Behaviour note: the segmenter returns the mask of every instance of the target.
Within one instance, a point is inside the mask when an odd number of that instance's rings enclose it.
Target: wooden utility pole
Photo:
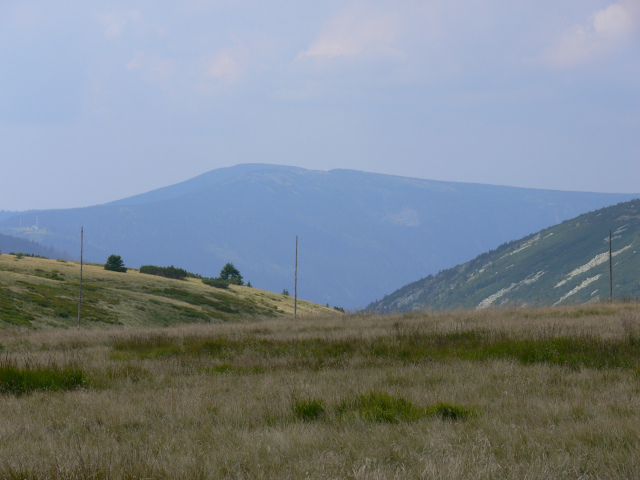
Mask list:
[[[610,281],[610,302],[613,302],[613,290],[612,269],[612,232],[610,229],[609,236],[609,259]]]
[[[81,247],[80,270],[79,291],[78,314],[78,323],[77,325],[79,329],[80,327],[81,311],[82,293],[83,271],[83,227],[81,227]]]
[[[294,318],[298,317],[297,316],[297,279],[298,247],[298,235],[296,235],[296,240],[295,261],[295,269],[294,290]]]

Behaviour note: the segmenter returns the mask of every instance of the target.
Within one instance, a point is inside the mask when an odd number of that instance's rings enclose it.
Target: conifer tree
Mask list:
[[[127,270],[121,257],[122,256],[112,254],[108,257],[107,261],[104,266],[104,269],[107,270],[119,272],[126,272]]]

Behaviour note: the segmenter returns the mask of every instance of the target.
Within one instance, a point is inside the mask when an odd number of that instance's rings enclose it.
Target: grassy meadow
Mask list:
[[[227,289],[214,288],[195,278],[178,280],[140,273],[130,268],[126,273],[107,271],[103,265],[85,264],[83,268],[83,298],[80,323],[83,328],[126,326],[167,326],[179,324],[236,322],[262,318],[277,318],[283,316],[292,316],[294,308],[293,297],[249,287],[232,285]],[[0,254],[0,330],[31,330],[73,327],[77,326],[80,267],[79,262]],[[298,299],[298,311],[301,315],[331,313],[332,309]]]
[[[224,478],[469,479],[640,478],[640,304],[622,303],[526,310],[491,310],[393,316],[307,314],[298,319],[263,317],[255,321],[184,324],[171,327],[117,326],[91,329],[7,330],[0,332],[0,478],[114,478]]]

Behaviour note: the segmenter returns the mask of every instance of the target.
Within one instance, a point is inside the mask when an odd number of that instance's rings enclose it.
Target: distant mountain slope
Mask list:
[[[467,260],[506,241],[514,239],[587,211],[631,199],[633,195],[565,192],[433,181],[345,170],[313,171],[291,167],[251,164],[215,170],[182,183],[103,205],[77,209],[25,212],[0,221],[0,232],[28,238],[62,250],[78,252],[80,227],[84,226],[86,259],[103,263],[110,253],[121,255],[128,266],[137,267],[143,264],[174,265],[208,276],[217,275],[224,264],[231,261],[254,286],[277,292],[286,288],[293,293],[295,235],[299,235],[298,294],[315,302],[355,309],[412,280]],[[38,220],[39,230],[19,229],[19,224],[32,225]]]
[[[6,211],[4,210],[0,210],[0,221],[1,221],[12,216],[16,214],[16,212]]]
[[[18,238],[7,235],[0,234],[0,252],[5,253],[15,252],[16,253],[20,252],[26,254],[35,255],[53,258],[69,259],[70,255],[50,247],[22,238]]]
[[[613,290],[615,298],[640,298],[640,200],[634,200],[585,214],[516,241],[505,244],[468,262],[409,284],[369,305],[368,309],[384,312],[395,312],[455,308],[483,308],[501,305],[552,305],[589,302],[609,298],[609,230],[612,230]]]

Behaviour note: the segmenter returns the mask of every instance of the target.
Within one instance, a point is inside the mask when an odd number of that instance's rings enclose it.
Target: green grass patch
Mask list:
[[[78,296],[77,283],[63,283],[53,286],[42,284],[36,284],[23,281],[19,281],[15,283],[25,290],[15,295],[24,304],[34,309],[34,313],[40,313],[64,320],[72,320],[78,317]],[[111,304],[119,302],[99,292],[99,288],[88,285],[83,287],[82,322],[100,322],[110,324],[120,324],[117,318],[107,310],[98,304],[102,301]]]
[[[182,345],[172,338],[164,334],[153,334],[155,335],[137,336],[133,336],[122,339],[113,340],[112,347],[114,351],[110,357],[114,359],[125,360],[136,357],[141,359],[156,358],[179,355],[183,353]]]
[[[32,328],[32,322],[35,318],[18,306],[14,293],[9,290],[2,284],[0,284],[0,321],[5,323]]]
[[[55,365],[36,365],[27,363],[21,366],[10,359],[0,360],[0,393],[5,394],[21,395],[40,390],[54,391],[65,390],[70,390],[82,387],[86,384],[86,380],[85,375],[82,370],[74,366],[59,367]]]
[[[544,337],[529,339],[516,339],[481,331],[465,331],[438,334],[414,332],[410,333],[400,333],[396,335],[397,343],[390,343],[387,338],[380,338],[373,341],[372,350],[374,354],[383,357],[401,358],[407,362],[417,362],[424,359],[443,360],[451,359],[474,360],[514,360],[524,364],[544,363],[578,368],[582,367],[599,369],[610,368],[636,368],[640,363],[640,345],[630,339],[607,339],[586,335],[570,337]]]
[[[202,368],[202,373],[213,374],[221,374],[244,375],[262,374],[268,371],[264,368],[259,366],[239,366],[228,363],[223,363],[218,365],[207,367]]]
[[[281,368],[347,368],[354,361],[370,365],[400,361],[406,364],[436,361],[466,360],[471,361],[506,360],[516,361],[526,365],[543,363],[566,366],[570,368],[592,368],[596,369],[619,368],[637,369],[640,365],[640,343],[635,336],[616,340],[587,336],[565,337],[543,337],[535,339],[516,339],[480,331],[466,331],[449,333],[417,333],[377,337],[373,339],[325,339],[319,338],[288,340],[259,338],[254,336],[232,337],[198,337],[175,339],[162,334],[118,341],[112,345],[115,350],[128,353],[127,358],[134,356],[145,358],[173,355],[208,356],[229,361],[242,356],[261,362],[272,359],[286,359],[275,363]]]
[[[166,288],[162,289],[156,289],[152,292],[166,297],[194,305],[202,306],[203,305],[213,307],[217,307],[217,302],[211,298],[204,295],[187,291],[187,290],[175,288]]]
[[[252,315],[274,316],[272,309],[265,308],[253,301],[240,299],[226,294],[220,294],[215,292],[205,295],[188,291],[184,289],[174,288],[166,288],[162,289],[153,289],[151,293],[187,303],[197,306],[209,308],[215,312],[237,315],[242,313]]]
[[[34,275],[52,280],[61,281],[65,280],[64,275],[60,272],[57,270],[46,271],[41,269],[36,268],[34,271]]]
[[[171,308],[178,311],[182,315],[190,319],[206,320],[210,320],[211,317],[205,313],[199,310],[189,307],[178,305],[173,305],[172,303]]]
[[[256,358],[274,359],[279,358],[289,358],[293,360],[292,365],[311,367],[335,366],[358,352],[358,342],[341,340],[329,341],[318,339],[303,339],[292,342],[280,340],[262,339],[251,336],[236,338],[229,338],[224,336],[207,338],[199,337],[189,337],[182,339],[173,338],[164,334],[138,336],[125,339],[115,339],[112,343],[112,348],[119,352],[128,352],[126,356],[119,355],[122,359],[134,357],[145,358],[181,355],[198,356],[208,356],[221,359],[232,359],[250,353]]]
[[[475,414],[475,410],[471,408],[468,408],[448,402],[439,402],[434,405],[426,408],[425,411],[429,416],[438,416],[443,419],[456,421],[459,420],[464,420]]]
[[[449,402],[439,402],[433,405],[424,407],[416,405],[401,395],[393,395],[386,392],[374,391],[367,393],[341,399],[333,408],[338,418],[349,421],[355,419],[380,423],[390,423],[411,422],[430,417],[436,417],[443,420],[456,421],[463,421],[476,414],[476,410]],[[296,417],[302,420],[313,420],[318,417],[311,418],[311,413],[303,419],[305,408],[313,412],[313,405],[319,404],[323,406],[322,412],[325,411],[323,401],[316,399],[305,401],[296,401],[293,406]],[[297,413],[298,409],[302,413]]]
[[[410,421],[414,421],[429,415],[425,409],[414,406],[410,401],[399,395],[391,395],[387,393],[374,391],[367,394],[359,395],[352,398],[343,399],[336,408],[336,412],[343,417],[353,417],[363,420],[388,423],[394,423]]]
[[[323,400],[313,398],[315,399],[295,399],[292,405],[292,409],[295,417],[300,420],[305,421],[313,421],[319,419],[324,413],[326,408]]]

